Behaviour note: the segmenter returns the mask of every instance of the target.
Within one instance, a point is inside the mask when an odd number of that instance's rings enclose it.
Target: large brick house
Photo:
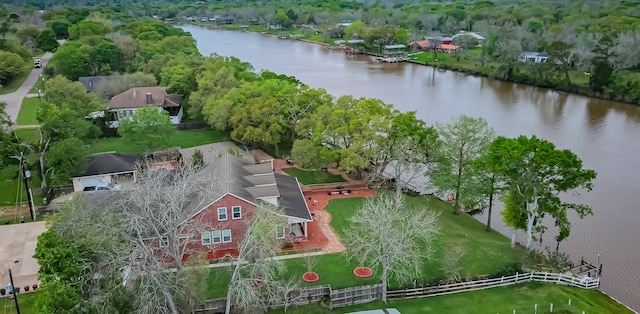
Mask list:
[[[308,236],[307,223],[312,221],[312,217],[304,197],[299,183],[295,177],[274,173],[272,162],[253,164],[247,159],[235,156],[229,152],[209,151],[206,145],[197,148],[201,150],[204,156],[205,166],[199,173],[203,175],[221,178],[222,188],[218,194],[212,196],[212,201],[194,214],[191,219],[198,222],[199,227],[204,225],[208,227],[200,232],[200,239],[196,241],[191,241],[190,245],[203,252],[207,252],[209,258],[217,258],[227,254],[235,255],[239,244],[249,225],[249,219],[260,219],[254,216],[255,208],[262,203],[269,203],[279,207],[283,216],[283,223],[280,233],[280,239],[284,242],[305,242]],[[188,159],[196,148],[182,149],[181,153]]]

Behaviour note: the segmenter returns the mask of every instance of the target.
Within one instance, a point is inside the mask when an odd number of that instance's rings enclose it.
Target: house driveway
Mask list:
[[[6,225],[0,226],[0,287],[4,288],[10,281],[7,269],[11,268],[15,286],[22,288],[27,285],[31,285],[38,282],[37,275],[39,268],[36,258],[31,257],[34,255],[38,236],[46,230],[45,222],[32,222],[22,224]]]
[[[2,95],[0,95],[0,102],[4,102],[7,103],[6,113],[10,116],[11,121],[15,124],[17,119],[18,114],[20,110],[23,98],[25,98],[29,92],[29,91],[36,83],[39,77],[52,55],[52,53],[48,52],[41,57],[42,63],[42,67],[32,69],[29,75],[22,84],[15,92]]]

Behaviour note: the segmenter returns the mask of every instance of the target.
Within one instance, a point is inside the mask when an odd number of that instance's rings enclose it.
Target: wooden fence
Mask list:
[[[527,282],[534,281],[553,283],[573,286],[585,289],[597,289],[600,283],[599,279],[589,278],[579,278],[562,274],[542,272],[533,272],[522,274],[516,274],[512,276],[465,282],[403,290],[387,291],[387,297],[389,300],[400,299],[404,299],[443,295],[478,290]]]
[[[567,285],[587,289],[598,289],[600,282],[599,278],[578,277],[555,273],[539,272],[521,274],[517,273],[515,275],[489,279],[410,289],[389,291],[387,293],[388,300],[395,300],[425,297],[459,293],[534,281]],[[333,290],[329,285],[307,287],[291,291],[287,296],[287,306],[293,306],[319,303],[331,309],[371,302],[381,299],[382,285],[378,284]],[[210,314],[223,313],[225,309],[225,298],[205,301],[195,309],[195,313]],[[265,309],[281,308],[285,306],[284,300],[281,295],[265,301]]]

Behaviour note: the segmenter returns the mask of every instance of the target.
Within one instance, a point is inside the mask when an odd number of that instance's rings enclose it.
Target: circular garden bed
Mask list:
[[[354,275],[361,278],[367,278],[372,276],[373,274],[373,272],[371,268],[365,267],[358,267],[354,269]]]
[[[310,283],[315,282],[319,280],[319,276],[317,273],[313,272],[305,272],[302,276],[303,281]]]

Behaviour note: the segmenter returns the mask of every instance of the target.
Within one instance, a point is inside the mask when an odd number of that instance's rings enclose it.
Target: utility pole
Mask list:
[[[12,288],[13,295],[16,307],[16,310],[17,314],[20,314],[20,312],[17,293],[16,288],[14,284],[12,273],[10,267],[8,270],[11,284]]]
[[[36,220],[36,216],[35,211],[32,194],[32,192],[29,186],[28,179],[30,176],[30,172],[27,170],[25,170],[24,154],[22,152],[20,156],[20,160],[22,171],[24,184],[27,192],[27,195],[30,211],[31,220],[34,221]]]

